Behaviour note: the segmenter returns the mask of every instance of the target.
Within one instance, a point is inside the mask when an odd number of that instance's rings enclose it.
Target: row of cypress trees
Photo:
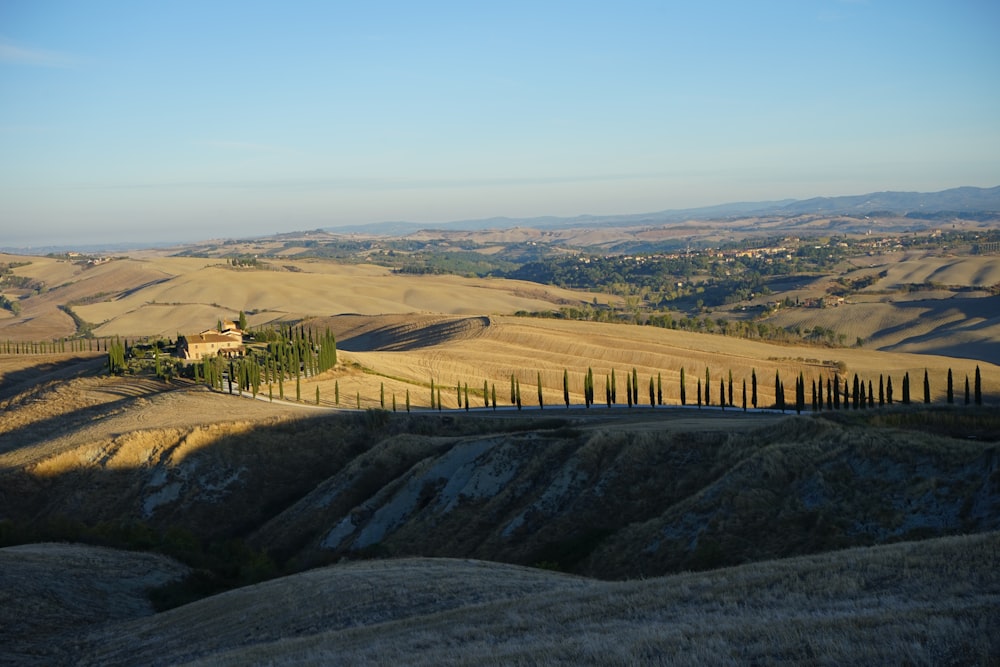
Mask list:
[[[795,379],[794,399],[790,402],[786,398],[785,386],[779,371],[775,372],[775,401],[769,406],[759,405],[757,373],[753,368],[749,388],[746,379],[741,380],[739,407],[743,409],[763,407],[801,412],[810,407],[813,411],[845,409],[863,409],[900,403],[906,405],[912,402],[909,371],[903,374],[901,396],[897,401],[891,376],[880,373],[877,392],[871,379],[865,381],[855,374],[851,384],[845,376],[842,383],[839,375],[811,380],[811,391],[807,401],[807,381],[801,371]],[[664,405],[664,387],[661,373],[650,377],[644,387],[640,384],[637,368],[625,373],[626,405],[630,407],[642,405],[659,406]],[[698,407],[713,405],[713,396],[717,396],[715,404],[723,409],[736,407],[736,384],[732,371],[718,381],[718,395],[714,394],[711,371],[706,367],[704,381],[698,376],[696,384],[696,403]],[[982,379],[980,369],[977,365],[972,386],[968,375],[964,380],[964,403],[982,405]],[[617,405],[617,372],[613,369],[604,379],[606,406]],[[586,408],[595,404],[595,382],[592,368],[588,368],[584,378],[583,393]],[[520,382],[515,372],[510,377],[510,406],[523,407]],[[458,408],[470,409],[469,387],[460,383],[456,387]],[[488,381],[484,381],[482,394],[486,407],[497,408],[495,383],[490,393]],[[441,386],[431,379],[431,409],[442,409]],[[571,403],[569,372],[564,368],[562,382],[563,401],[567,409]],[[687,405],[686,371],[682,366],[678,394],[680,405]],[[956,403],[952,372],[949,368],[946,401],[950,404]],[[923,403],[931,404],[929,374],[925,369],[923,381]],[[545,408],[541,372],[536,372],[538,407]]]

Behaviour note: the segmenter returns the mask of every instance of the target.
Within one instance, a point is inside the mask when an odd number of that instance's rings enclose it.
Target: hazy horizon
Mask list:
[[[1000,21],[1000,6],[976,0],[946,4],[828,0],[703,5],[655,2],[510,4],[486,7],[462,3],[298,4],[175,3],[163,6],[110,2],[10,2],[0,8],[0,247],[127,242],[137,244],[248,236],[399,220],[431,224],[484,218],[631,214],[753,201],[897,191],[933,192],[959,186],[993,187],[1000,179],[1000,48],[993,34]]]

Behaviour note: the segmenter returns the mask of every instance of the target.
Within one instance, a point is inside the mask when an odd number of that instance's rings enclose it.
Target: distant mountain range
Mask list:
[[[695,208],[666,210],[652,213],[596,216],[512,218],[498,217],[430,224],[400,221],[331,228],[323,230],[335,233],[358,233],[403,236],[423,229],[462,230],[470,231],[524,227],[539,229],[559,229],[589,227],[658,225],[689,220],[740,218],[751,216],[844,215],[865,215],[871,213],[901,215],[952,213],[976,214],[993,213],[1000,215],[1000,187],[984,188],[966,186],[930,193],[889,191],[836,197],[818,197],[802,200],[789,199],[757,202],[738,202]]]

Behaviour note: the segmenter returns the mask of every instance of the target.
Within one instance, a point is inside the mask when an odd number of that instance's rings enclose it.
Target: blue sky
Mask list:
[[[435,222],[484,217],[634,213],[723,203],[897,190],[933,191],[961,185],[1000,185],[1000,4],[992,0],[785,0],[677,2],[422,2],[148,2],[0,0],[0,246],[117,241],[144,242],[252,235],[391,220]]]

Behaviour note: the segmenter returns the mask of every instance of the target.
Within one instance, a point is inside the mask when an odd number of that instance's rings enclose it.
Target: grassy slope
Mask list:
[[[422,665],[541,664],[623,664],[648,663],[710,665],[732,662],[778,664],[990,664],[1000,652],[1000,580],[994,570],[1000,550],[1000,534],[987,534],[849,550],[708,572],[625,582],[602,582],[483,562],[421,559],[354,563],[324,568],[223,594],[151,617],[92,629],[75,639],[75,664],[272,664],[417,664]]]

